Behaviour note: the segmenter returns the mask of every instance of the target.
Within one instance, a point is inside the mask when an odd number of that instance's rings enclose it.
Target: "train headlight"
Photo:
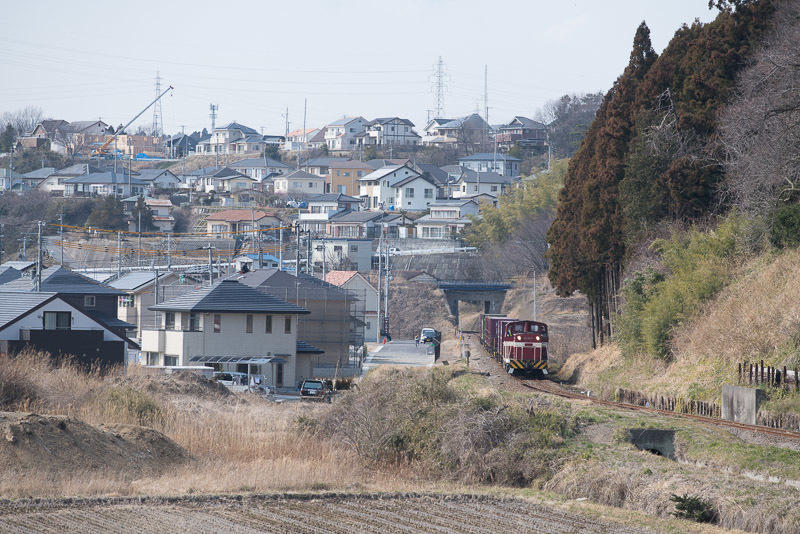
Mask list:
[[[521,341],[522,339],[520,335],[517,335],[516,337],[517,341]]]
[[[540,336],[537,335],[535,338],[536,341],[540,341]]]

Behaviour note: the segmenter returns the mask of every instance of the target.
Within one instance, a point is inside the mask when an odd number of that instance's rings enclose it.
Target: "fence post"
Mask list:
[[[798,376],[798,370],[796,366],[794,370],[795,378],[795,391],[800,390],[800,376]]]
[[[741,383],[742,381],[742,365],[741,361],[738,365],[738,382]]]
[[[759,383],[762,383],[763,385],[764,379],[764,364],[762,359],[760,362],[760,378]]]
[[[788,387],[787,379],[788,375],[787,374],[787,370],[786,366],[783,366],[782,383],[786,389],[787,385]]]
[[[753,364],[749,364],[749,384],[751,384],[752,386],[753,380]]]

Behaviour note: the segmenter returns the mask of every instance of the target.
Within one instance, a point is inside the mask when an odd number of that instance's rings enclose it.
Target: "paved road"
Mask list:
[[[417,346],[413,341],[409,340],[407,341],[393,341],[386,344],[378,346],[378,348],[370,352],[363,366],[365,374],[369,369],[382,365],[426,366],[432,366],[434,363],[434,353],[428,354],[428,347],[422,344]]]

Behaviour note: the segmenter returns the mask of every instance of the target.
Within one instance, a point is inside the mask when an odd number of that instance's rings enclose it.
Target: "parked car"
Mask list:
[[[389,252],[390,255],[395,255],[399,253],[400,251],[401,250],[397,247],[390,247],[388,252]]]
[[[324,398],[330,400],[330,396],[332,393],[330,386],[322,380],[310,380],[308,379],[303,381],[300,387],[300,395],[304,397],[309,397]]]
[[[422,329],[418,340],[422,343],[428,343],[426,342],[436,341],[438,337],[436,329],[426,327]]]
[[[213,379],[226,386],[232,386],[247,385],[247,379],[248,375],[246,373],[236,372],[226,372],[214,372]]]

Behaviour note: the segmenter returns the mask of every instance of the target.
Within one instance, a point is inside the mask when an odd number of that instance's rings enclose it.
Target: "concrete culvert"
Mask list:
[[[656,429],[627,429],[628,441],[640,450],[648,452],[674,460],[675,459],[674,430]]]

